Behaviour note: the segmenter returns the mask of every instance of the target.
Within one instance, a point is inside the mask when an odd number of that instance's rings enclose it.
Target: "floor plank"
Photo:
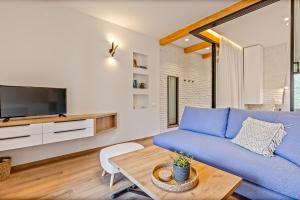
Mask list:
[[[120,174],[117,175],[115,179],[115,185],[111,188],[109,188],[109,180],[111,176],[107,175],[104,177],[101,176],[102,170],[99,164],[99,151],[77,157],[55,162],[50,164],[43,165],[20,171],[13,173],[9,179],[0,183],[0,199],[101,199],[108,198],[112,192],[130,185],[131,183],[124,177]],[[151,138],[139,140],[137,142],[145,146],[149,146],[153,143]],[[127,195],[125,199],[133,199],[138,198],[134,195]]]
[[[118,174],[115,178],[115,184],[111,189],[109,186],[110,176],[108,175],[101,177],[102,170],[99,164],[99,151],[97,152],[93,152],[73,158],[68,159],[51,163],[16,172],[13,173],[9,179],[0,183],[0,199],[6,200],[9,199],[13,200],[18,199],[93,199],[97,200],[104,199],[110,199],[111,193],[125,187],[130,186],[131,183],[122,175]],[[132,194],[126,194],[119,199],[127,199],[131,200],[140,199],[143,197]],[[144,146],[148,146],[152,145],[152,138],[148,138],[146,139],[136,141]],[[237,199],[231,196],[231,200],[237,200]]]

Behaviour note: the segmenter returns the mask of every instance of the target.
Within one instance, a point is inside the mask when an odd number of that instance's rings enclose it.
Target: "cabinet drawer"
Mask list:
[[[1,127],[0,130],[0,139],[12,137],[17,137],[21,136],[30,135],[42,134],[42,124],[32,124],[28,125],[22,125],[7,127]]]
[[[23,136],[18,136],[12,137],[12,136],[5,138],[1,138],[0,141],[0,151],[1,151],[20,148],[32,146],[39,145],[43,144],[42,143],[42,134],[32,135],[24,135],[23,133]]]
[[[60,122],[44,123],[43,126],[43,132],[46,133],[51,133],[60,131],[64,131],[76,129],[89,128],[93,128],[94,126],[94,120],[92,119],[85,119],[83,120],[70,121],[64,122]]]
[[[43,136],[43,142],[44,144],[57,142],[71,140],[81,138],[90,137],[94,135],[94,128],[80,128],[78,129],[72,129],[60,131],[56,131],[51,133],[44,133]]]

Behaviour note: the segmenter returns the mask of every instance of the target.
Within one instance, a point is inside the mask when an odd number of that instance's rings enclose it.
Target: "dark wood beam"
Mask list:
[[[214,108],[216,108],[216,61],[217,53],[216,44],[214,43],[212,43],[212,103],[211,107]]]

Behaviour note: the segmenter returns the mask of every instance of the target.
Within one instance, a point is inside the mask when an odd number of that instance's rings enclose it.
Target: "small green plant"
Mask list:
[[[176,155],[175,157],[172,157],[173,161],[173,164],[179,167],[185,168],[189,166],[192,158],[191,156],[187,155],[182,152],[176,152],[175,151]]]

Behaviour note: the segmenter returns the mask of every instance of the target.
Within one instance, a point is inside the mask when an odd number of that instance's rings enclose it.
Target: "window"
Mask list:
[[[167,89],[168,107],[167,118],[168,124],[168,128],[174,127],[178,126],[178,77],[172,76],[168,76],[167,81]]]

